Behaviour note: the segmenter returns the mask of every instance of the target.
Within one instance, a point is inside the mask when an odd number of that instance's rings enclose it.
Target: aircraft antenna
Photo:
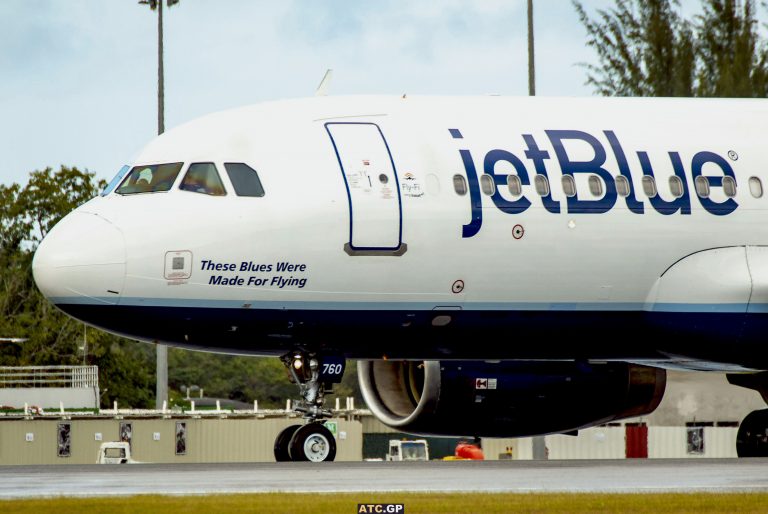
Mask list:
[[[315,96],[328,96],[328,94],[333,73],[333,69],[327,69],[324,75],[315,92]]]

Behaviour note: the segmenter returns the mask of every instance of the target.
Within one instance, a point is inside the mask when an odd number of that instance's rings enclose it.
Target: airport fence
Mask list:
[[[0,388],[89,388],[98,387],[98,366],[26,366],[20,367],[0,366]]]

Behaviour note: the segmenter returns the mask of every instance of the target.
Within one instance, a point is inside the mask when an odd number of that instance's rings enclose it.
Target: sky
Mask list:
[[[527,95],[527,37],[526,0],[280,0],[184,0],[164,13],[165,25],[166,129],[211,112],[274,99],[312,96],[326,69],[334,70],[329,94],[372,94]],[[157,16],[135,0],[3,0],[0,4],[0,183],[25,182],[30,171],[64,164],[94,171],[98,177],[108,179],[157,134]],[[585,85],[586,71],[578,63],[594,62],[594,51],[586,46],[586,35],[569,0],[535,0],[537,94],[549,96],[589,96],[593,90]],[[613,5],[612,0],[583,0],[588,11]],[[699,1],[683,0],[684,11],[697,8]]]

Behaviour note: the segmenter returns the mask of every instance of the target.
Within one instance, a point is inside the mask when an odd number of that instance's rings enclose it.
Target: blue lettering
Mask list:
[[[550,157],[548,152],[540,149],[532,135],[527,134],[523,136],[524,140],[527,145],[525,156],[533,162],[537,174],[543,176],[549,180],[546,169],[545,160],[549,159]],[[559,202],[553,200],[551,196],[551,186],[550,191],[547,195],[542,197],[543,204],[546,210],[551,213],[559,213],[560,209]]]
[[[503,198],[499,191],[500,186],[506,185],[508,179],[506,174],[495,174],[495,167],[498,162],[505,162],[509,163],[513,166],[522,185],[529,185],[530,182],[527,170],[521,160],[513,154],[507,151],[498,149],[490,151],[485,157],[484,162],[484,172],[492,176],[496,185],[495,191],[491,198],[496,206],[502,211],[509,214],[515,214],[522,213],[530,207],[531,203],[528,199],[523,196],[514,201],[510,201]]]
[[[595,175],[605,187],[601,198],[589,199],[579,198],[577,188],[575,194],[565,200],[568,213],[601,214],[610,211],[616,204],[618,197],[615,177],[605,166],[607,159],[607,148],[594,136],[586,132],[575,130],[545,130],[553,149],[562,174],[576,178],[577,174]],[[502,149],[492,149],[484,156],[482,172],[493,177],[496,187],[491,199],[497,209],[509,214],[520,214],[529,209],[532,202],[523,195],[511,200],[501,194],[500,189],[506,185],[510,176],[518,176],[521,185],[530,186],[533,178],[523,161],[512,152]],[[658,193],[648,200],[654,210],[664,215],[692,215],[690,184],[679,152],[671,151],[668,154],[674,175],[670,180],[670,188],[674,187],[674,199],[666,200]],[[462,226],[462,238],[471,238],[480,232],[483,223],[482,198],[476,164],[469,149],[459,149],[467,180],[471,213],[470,222]],[[691,165],[692,181],[703,175],[710,188],[723,187],[723,177],[728,176],[735,180],[735,173],[726,158],[712,152],[703,151],[694,155]],[[619,175],[628,181],[629,191],[622,191],[627,208],[631,213],[644,214],[645,204],[638,199],[627,157],[614,131],[603,130],[617,163]],[[532,161],[536,176],[540,175],[549,181],[546,161],[550,159],[550,153],[539,146],[532,134],[521,134],[526,145],[524,157]],[[731,214],[739,205],[732,197],[718,203],[707,196],[698,200],[707,212],[720,216]],[[566,147],[567,141],[586,143],[594,154],[585,160],[573,160]],[[638,150],[637,155],[644,176],[656,177],[648,152]],[[556,214],[561,212],[560,202],[552,199],[552,186],[549,193],[541,198],[546,211]],[[702,171],[707,164],[716,165],[724,176],[706,176]],[[229,266],[202,260],[203,269],[227,270]],[[297,266],[278,263],[277,271],[305,271]],[[495,170],[500,162],[510,164],[513,169],[506,173]],[[457,129],[448,129],[452,139],[463,139],[462,133]],[[276,278],[271,285],[284,286],[281,278]]]
[[[266,285],[267,281],[267,279],[254,276],[250,276],[248,280],[247,285],[252,286],[261,286]]]
[[[729,176],[735,179],[735,175],[729,163],[721,156],[712,152],[706,151],[702,151],[693,156],[692,163],[692,168],[691,172],[695,184],[696,177],[702,176],[703,166],[708,163],[712,163],[718,166],[725,176]],[[738,206],[737,202],[731,198],[721,203],[715,202],[709,198],[703,198],[697,195],[701,204],[706,210],[712,214],[720,216],[727,215],[734,211]],[[722,177],[715,177],[705,176],[709,184],[710,188],[717,187],[722,187]]]
[[[238,276],[230,277],[229,278],[218,275],[214,275],[209,278],[209,285],[220,285],[241,286],[245,283],[244,279]]]
[[[661,198],[660,193],[661,186],[657,183],[657,194],[650,199],[651,204],[655,210],[662,214],[667,215],[673,214],[679,211],[684,215],[691,215],[691,208],[689,190],[682,162],[678,152],[669,152],[669,156],[673,166],[674,174],[682,181],[683,195],[671,201],[667,201]],[[647,152],[637,152],[644,175],[654,177],[654,172]]]
[[[308,279],[304,278],[299,279],[292,276],[288,278],[281,276],[273,276],[270,285],[275,286],[281,289],[286,287],[290,287],[294,286],[298,288],[304,288],[306,284]]]
[[[606,153],[604,148],[595,137],[585,132],[573,130],[547,130],[546,132],[555,150],[563,175],[574,175],[578,173],[594,174],[600,177],[605,185],[605,191],[603,197],[595,200],[585,200],[579,199],[578,194],[567,198],[568,213],[590,213],[599,214],[607,212],[614,206],[617,198],[615,183],[611,173],[602,167],[606,160]],[[594,155],[591,161],[572,161],[568,155],[563,145],[563,140],[579,140],[587,143],[592,147]]]
[[[640,214],[644,214],[644,207],[643,203],[637,200],[635,196],[635,192],[630,169],[624,152],[614,132],[612,131],[603,131],[612,149],[618,165],[620,174],[627,179],[629,186],[629,193],[625,200],[628,208],[632,213]]]
[[[293,264],[286,262],[278,262],[275,269],[279,272],[292,272],[296,271],[301,272],[305,272],[308,267],[304,264]]]
[[[473,159],[469,150],[459,150],[467,176],[470,197],[471,213],[471,220],[469,224],[463,225],[462,230],[462,238],[470,238],[477,234],[482,226],[482,203],[479,186],[477,173]],[[451,136],[456,139],[464,138],[458,129],[449,129]]]

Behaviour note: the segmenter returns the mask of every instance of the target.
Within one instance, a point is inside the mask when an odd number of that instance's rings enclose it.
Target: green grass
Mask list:
[[[366,493],[319,494],[270,493],[203,496],[141,496],[79,499],[67,498],[24,500],[0,500],[0,513],[110,514],[157,513],[208,514],[220,512],[233,513],[337,513],[356,514],[358,503],[404,503],[406,514],[423,513],[506,513],[510,512],[533,513],[544,512],[567,513],[748,513],[763,513],[768,511],[768,493],[612,494],[549,494],[409,493]]]

